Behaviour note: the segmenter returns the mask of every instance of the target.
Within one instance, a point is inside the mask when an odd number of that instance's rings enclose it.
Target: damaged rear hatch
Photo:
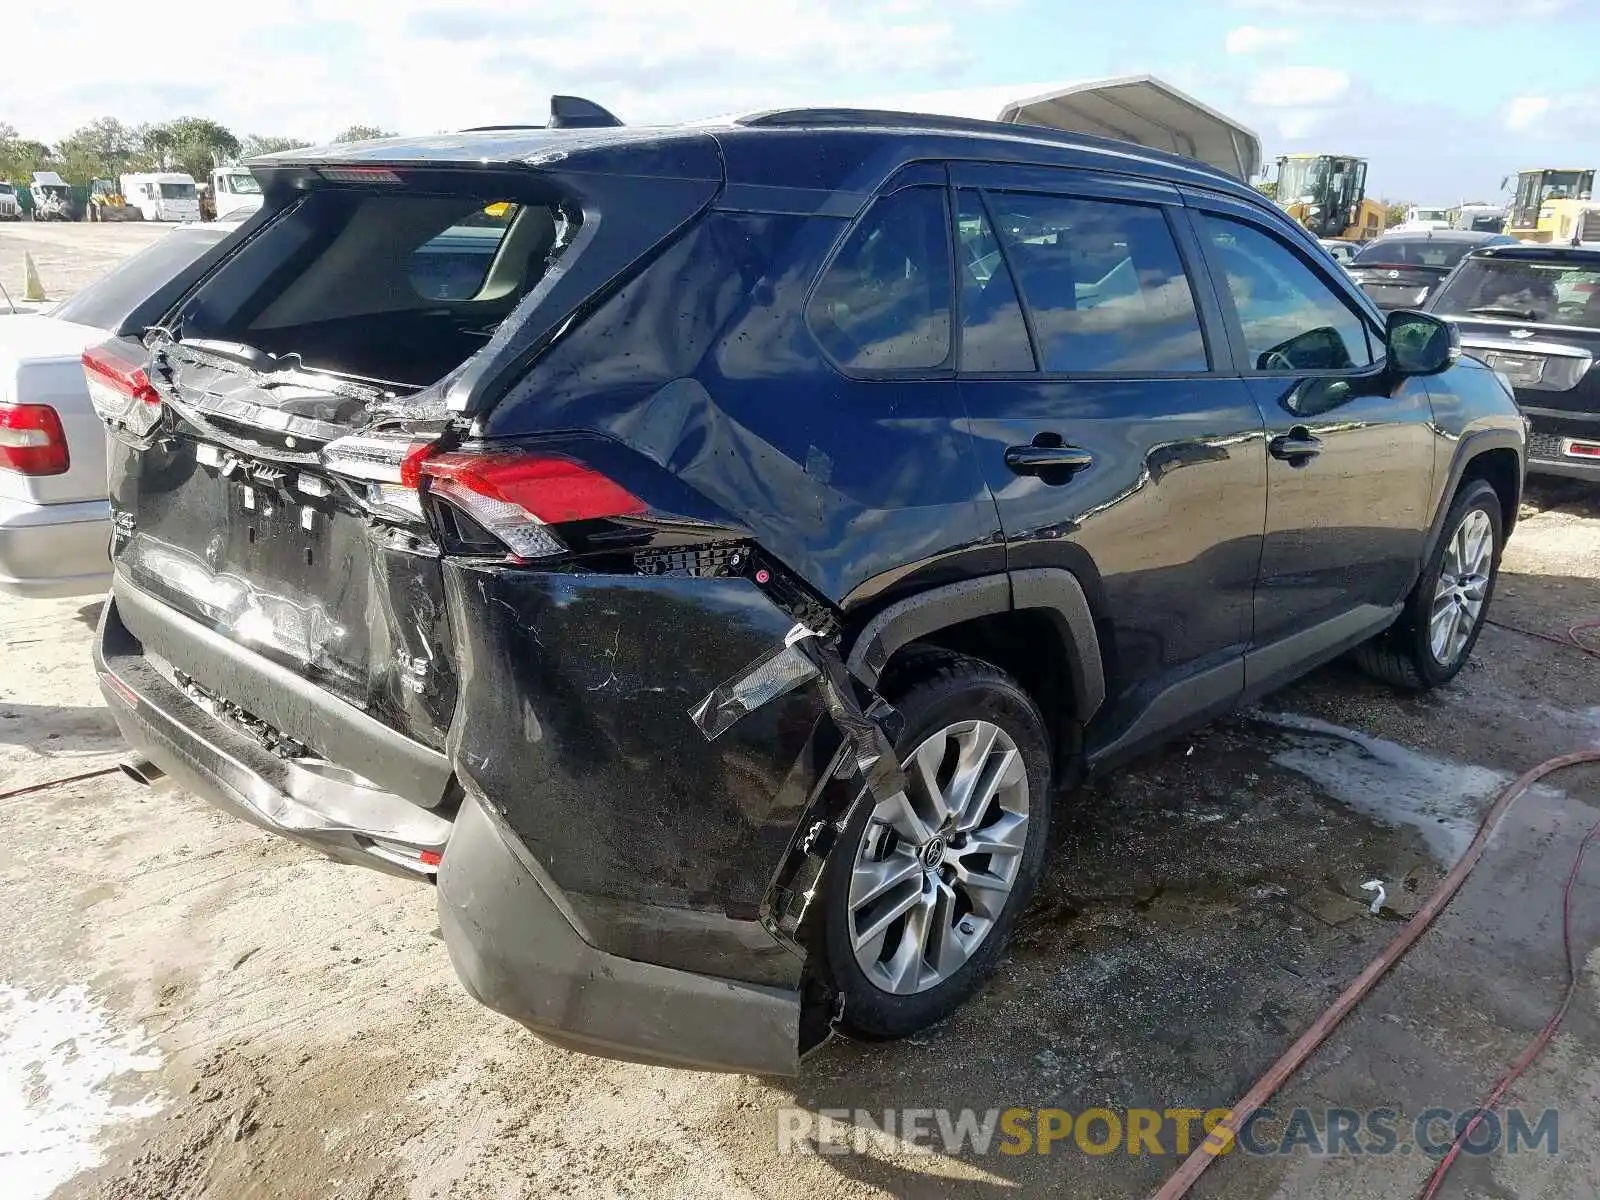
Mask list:
[[[344,153],[339,162],[271,160],[261,168],[268,209],[254,232],[142,339],[115,338],[84,357],[96,406],[112,431],[111,478],[117,587],[177,614],[269,663],[271,670],[243,670],[158,621],[138,622],[149,604],[118,603],[131,631],[170,681],[281,755],[322,757],[421,805],[435,806],[451,797],[444,749],[459,686],[444,598],[440,543],[420,503],[419,464],[471,435],[468,409],[530,362],[580,307],[716,195],[721,171],[709,138],[686,137],[656,155],[655,166],[672,176],[650,213],[623,213],[612,201],[622,178],[606,173],[607,138],[600,133],[521,134],[518,149],[571,169],[558,172],[521,159],[495,163],[493,138],[441,138]],[[399,766],[378,744],[327,746],[329,724],[272,673],[281,668],[432,752],[439,770]]]

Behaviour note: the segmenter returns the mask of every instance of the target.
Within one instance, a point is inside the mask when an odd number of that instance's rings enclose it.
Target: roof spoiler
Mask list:
[[[520,124],[501,124],[470,127],[460,132],[494,132],[546,128],[606,128],[621,127],[624,123],[608,110],[594,102],[581,97],[556,94],[551,97],[548,125]]]

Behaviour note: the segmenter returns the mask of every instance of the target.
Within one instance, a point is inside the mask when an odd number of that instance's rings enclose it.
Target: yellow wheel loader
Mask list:
[[[1277,203],[1317,238],[1368,241],[1380,236],[1385,228],[1386,214],[1384,206],[1366,195],[1367,162],[1362,158],[1327,154],[1292,154],[1278,158]]]
[[[94,179],[91,184],[89,196],[84,208],[83,219],[92,222],[141,220],[143,214],[138,208],[126,204],[125,199],[113,181],[108,179]]]
[[[1567,244],[1575,238],[1586,241],[1583,225],[1588,211],[1596,207],[1592,199],[1596,170],[1590,169],[1536,168],[1519,172],[1516,177],[1517,183],[1504,232],[1525,242]]]

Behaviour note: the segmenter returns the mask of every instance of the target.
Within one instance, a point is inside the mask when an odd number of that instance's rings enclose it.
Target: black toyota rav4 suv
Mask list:
[[[468,991],[559,1044],[643,1061],[783,1072],[832,1028],[876,1038],[909,1033],[950,1011],[995,964],[1039,874],[1057,790],[1347,651],[1387,681],[1425,689],[1455,676],[1478,637],[1523,480],[1524,423],[1500,377],[1459,354],[1451,325],[1418,313],[1381,315],[1305,233],[1247,186],[1197,162],[1123,143],[1011,126],[866,111],[779,111],[714,126],[626,129],[580,107],[576,122],[288,152],[253,164],[266,200],[179,301],[84,356],[94,399],[111,430],[114,582],[95,650],[101,685],[145,779],[163,771],[189,791],[332,855],[436,882],[443,939]]]

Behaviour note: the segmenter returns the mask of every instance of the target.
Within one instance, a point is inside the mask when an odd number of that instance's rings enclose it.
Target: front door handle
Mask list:
[[[1007,466],[1015,473],[1021,475],[1043,475],[1047,473],[1060,473],[1068,477],[1093,465],[1095,456],[1087,450],[1063,444],[1041,444],[1037,440],[1033,444],[1012,446],[1005,449],[1004,458]]]
[[[1269,451],[1273,457],[1287,462],[1294,466],[1303,466],[1322,451],[1322,442],[1302,426],[1296,426],[1288,433],[1272,438],[1269,444]]]

